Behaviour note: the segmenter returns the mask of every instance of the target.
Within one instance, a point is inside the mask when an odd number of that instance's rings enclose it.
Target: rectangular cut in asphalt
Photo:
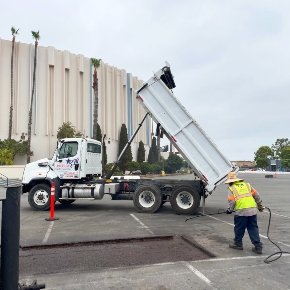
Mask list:
[[[214,256],[185,237],[173,236],[167,236],[165,237],[156,237],[137,239],[120,240],[114,241],[88,242],[72,244],[53,245],[24,247],[20,251],[20,275],[27,275],[46,274],[62,272],[100,270],[108,268],[135,266],[167,262],[186,261],[191,261],[205,259]]]

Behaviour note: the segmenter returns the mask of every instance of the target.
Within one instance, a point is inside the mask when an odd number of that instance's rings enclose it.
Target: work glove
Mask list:
[[[232,210],[229,208],[227,209],[226,210],[226,214],[232,214]]]
[[[259,211],[259,212],[263,212],[264,208],[264,207],[260,201],[258,204],[257,202],[257,207]]]

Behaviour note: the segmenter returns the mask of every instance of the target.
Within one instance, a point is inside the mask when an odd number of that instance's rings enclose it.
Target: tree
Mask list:
[[[76,132],[74,137],[79,137],[79,138],[83,137],[83,133],[79,131]]]
[[[140,163],[140,167],[142,174],[146,175],[146,174],[150,172],[150,164],[147,162],[142,162],[144,163]]]
[[[102,142],[102,132],[99,124],[97,122],[97,126],[96,135],[95,139],[101,142]]]
[[[102,135],[101,129],[98,123],[97,138],[100,138],[100,140],[102,143],[102,160],[103,176],[104,174],[104,169],[107,163],[107,151],[105,142],[106,134],[104,134],[103,138]]]
[[[13,163],[13,154],[11,150],[6,148],[0,148],[0,165],[12,165]]]
[[[265,169],[268,165],[268,160],[270,156],[271,159],[274,155],[273,150],[268,146],[262,146],[255,152],[255,156],[254,159],[257,165],[257,167]]]
[[[145,160],[145,150],[144,143],[141,141],[140,140],[137,154],[137,162],[140,163],[144,162]]]
[[[181,157],[176,154],[170,154],[167,160],[166,161],[165,171],[170,173],[174,173],[182,167],[184,163],[184,161]]]
[[[115,165],[115,163],[109,163],[105,165],[103,169],[104,173],[104,175],[105,175],[111,172],[112,169]],[[117,166],[115,169],[114,174],[117,175],[121,175],[122,173],[119,167]]]
[[[288,169],[290,168],[290,146],[285,146],[282,150],[280,155],[282,166]]]
[[[102,146],[102,163],[104,167],[107,163],[107,151],[105,141],[103,141]]]
[[[130,161],[132,162],[128,162],[127,166],[127,170],[131,171],[129,172],[140,170],[140,165],[139,163],[135,161]]]
[[[287,139],[289,138],[280,138],[282,139],[277,139],[275,143],[272,145],[271,149],[273,150],[274,154],[274,155],[276,158],[280,158],[281,157],[281,153],[284,148],[290,145],[290,140]]]
[[[121,170],[124,171],[126,170],[128,163],[132,161],[132,155],[131,146],[129,146],[126,151],[123,155],[118,165]],[[124,124],[122,124],[120,132],[119,145],[119,156],[120,154],[126,145],[128,141],[128,137],[126,125]]]
[[[69,122],[65,122],[58,128],[57,135],[57,139],[70,138],[76,137],[77,133],[75,128],[72,124],[72,123],[68,121]]]
[[[14,159],[16,155],[24,155],[28,154],[28,141],[22,141],[24,140],[17,141],[13,139],[5,139],[7,140],[0,141],[0,149],[5,149],[10,150],[8,151],[12,153],[12,159]]]
[[[97,135],[98,117],[98,82],[97,69],[100,65],[101,63],[101,59],[91,58],[91,62],[93,66],[94,69],[93,74],[93,86],[94,96],[94,111],[93,130],[93,138],[97,140]]]
[[[158,173],[160,174],[162,170],[162,164],[161,162],[157,162],[157,163],[150,164],[150,169],[151,173],[158,174]]]
[[[156,143],[156,139],[154,136],[152,139],[152,143],[150,148],[149,151],[148,158],[148,162],[152,164],[153,163],[159,162],[158,161],[158,151]]]
[[[100,141],[102,144],[102,164],[103,170],[104,172],[104,168],[107,163],[107,153],[106,146],[105,142],[106,134],[102,135],[102,131],[100,126],[97,122],[96,139],[96,140]]]
[[[30,155],[31,149],[31,136],[32,118],[32,113],[34,98],[35,91],[36,77],[37,56],[38,39],[39,41],[40,37],[39,31],[31,31],[33,39],[35,40],[35,48],[34,59],[33,76],[32,89],[30,107],[29,111],[28,130],[28,145],[29,153],[27,156],[27,163],[31,162],[30,161],[31,153]]]
[[[12,40],[11,57],[11,96],[10,103],[9,122],[9,127],[8,140],[11,140],[12,130],[13,111],[14,89],[13,91],[14,77],[14,52],[15,42],[15,38],[18,33],[19,29],[15,29],[14,27],[11,27]]]

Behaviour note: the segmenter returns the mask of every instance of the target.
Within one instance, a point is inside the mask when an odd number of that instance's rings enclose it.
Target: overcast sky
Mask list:
[[[67,50],[90,57],[101,58],[105,62],[132,73],[145,81],[152,76],[152,72],[160,69],[166,60],[170,63],[177,87],[174,92],[195,119],[226,156],[232,160],[253,160],[255,151],[262,145],[270,146],[279,138],[290,138],[289,126],[290,122],[290,1],[270,0],[121,0],[40,0],[0,0],[0,39],[11,39],[10,27],[20,28],[19,42],[32,43],[31,30],[39,30],[41,37],[39,44],[43,46],[53,46],[61,50]]]

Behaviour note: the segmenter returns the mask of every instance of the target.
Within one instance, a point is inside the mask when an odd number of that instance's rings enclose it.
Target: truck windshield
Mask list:
[[[78,142],[64,142],[59,150],[58,158],[62,159],[63,158],[67,158],[72,157],[76,155],[78,151]]]

